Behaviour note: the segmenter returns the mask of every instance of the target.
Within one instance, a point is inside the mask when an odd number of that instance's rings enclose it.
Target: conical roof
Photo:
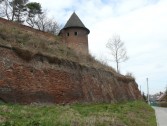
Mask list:
[[[75,12],[74,12],[69,19],[65,25],[63,29],[75,27],[84,28],[86,31],[87,29],[88,35],[90,31],[89,32],[89,28],[88,30],[85,26],[76,14]]]

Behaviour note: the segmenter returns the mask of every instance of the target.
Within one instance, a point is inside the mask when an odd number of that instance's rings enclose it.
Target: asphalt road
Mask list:
[[[157,120],[157,126],[167,126],[167,108],[157,107],[153,107],[155,110],[155,112]]]

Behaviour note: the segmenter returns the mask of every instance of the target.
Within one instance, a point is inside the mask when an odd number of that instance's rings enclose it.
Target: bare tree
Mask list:
[[[48,19],[47,22],[48,22],[45,29],[47,33],[48,32],[51,33],[55,35],[57,35],[58,34],[60,30],[60,26],[58,24],[53,17],[52,19]]]
[[[5,17],[9,20],[10,20],[10,16],[11,12],[9,12],[11,9],[9,3],[9,1],[7,0],[0,0],[0,17]]]
[[[42,14],[38,14],[38,16],[34,24],[36,25],[37,29],[38,29],[42,31],[49,32],[50,33],[58,35],[57,34],[59,33],[60,27],[56,21],[52,18],[52,19],[47,17],[47,10],[44,10]]]
[[[167,101],[167,85],[166,87],[165,93],[166,95],[166,103]]]
[[[0,4],[0,17],[4,17],[5,15],[3,8],[3,6],[4,5]]]
[[[15,21],[19,23],[24,23],[25,20],[26,22],[29,26],[45,32],[48,32],[56,35],[59,33],[60,29],[60,27],[54,18],[50,18],[46,15],[48,15],[47,10],[42,10],[41,4],[36,2],[32,2],[28,3],[29,0],[0,0],[0,17],[6,17],[8,20]]]
[[[15,21],[19,23],[23,23],[24,22],[24,18],[26,13],[26,6],[25,6],[28,1],[29,0],[0,0],[0,14],[4,16],[2,17],[5,17],[9,20]]]
[[[48,10],[44,10],[42,14],[38,14],[38,16],[35,22],[35,24],[39,30],[44,31],[46,31],[46,27],[48,24],[47,11]]]
[[[119,63],[124,62],[127,60],[128,60],[126,49],[125,50],[124,44],[120,38],[120,36],[118,35],[114,35],[113,38],[109,39],[108,44],[107,42],[106,46],[110,51],[113,58],[112,61],[116,62],[117,71],[119,74]]]

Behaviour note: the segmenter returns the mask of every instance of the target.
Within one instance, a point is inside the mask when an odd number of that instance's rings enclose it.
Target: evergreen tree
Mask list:
[[[38,19],[38,16],[42,14],[42,8],[40,4],[41,3],[32,2],[30,3],[29,3],[25,6],[27,6],[27,11],[28,13],[26,21],[31,27],[35,27],[35,25]]]

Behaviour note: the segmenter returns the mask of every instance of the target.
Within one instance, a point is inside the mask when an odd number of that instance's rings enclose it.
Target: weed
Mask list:
[[[81,64],[88,67],[92,67],[96,69],[100,69],[112,72],[112,73],[116,73],[114,69],[110,67],[105,64],[103,64],[98,61],[93,57],[90,55],[77,52],[71,48],[67,47],[65,44],[59,43],[61,42],[61,38],[58,36],[45,36],[44,33],[40,33],[39,31],[38,35],[33,29],[24,29],[24,27],[18,26],[16,25],[18,24],[13,24],[11,23],[7,24],[0,22],[0,45],[14,47],[15,50],[18,56],[19,56],[23,59],[28,61],[32,59],[32,56],[35,55],[34,52],[39,53],[43,55],[46,55],[52,57],[56,57],[54,58],[49,58],[52,59],[58,59],[56,58],[67,60]],[[53,60],[50,61],[53,63]],[[6,26],[9,25],[11,26]]]
[[[60,126],[84,126],[88,125],[95,126],[109,126],[107,125],[116,126],[156,126],[156,121],[154,111],[150,106],[145,103],[141,101],[135,101],[131,102],[118,103],[110,104],[103,103],[95,104],[77,104],[61,106],[59,105],[51,105],[45,106],[47,105],[7,105],[9,104],[0,105],[0,110],[4,110],[0,112],[0,119],[4,118],[3,119],[3,121],[0,121],[0,125],[5,126]],[[6,110],[10,111],[11,112],[6,112]]]

